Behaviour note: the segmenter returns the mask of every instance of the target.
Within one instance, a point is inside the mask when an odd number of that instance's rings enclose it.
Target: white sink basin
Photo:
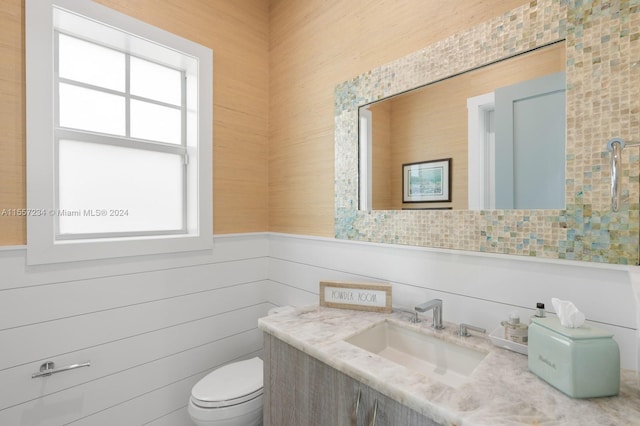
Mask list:
[[[385,358],[388,360],[425,375],[455,388],[459,387],[465,383],[467,379],[485,357],[486,353],[465,347],[385,321],[344,340],[349,343]]]

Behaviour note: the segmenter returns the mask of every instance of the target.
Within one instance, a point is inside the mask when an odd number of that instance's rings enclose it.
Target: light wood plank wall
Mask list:
[[[325,236],[334,236],[334,90],[336,85],[376,67],[428,46],[437,41],[527,3],[522,0],[407,0],[388,2],[373,0],[270,0],[270,38],[269,193],[270,231]]]
[[[261,0],[230,1],[226,0],[139,0],[133,1],[111,0],[97,0],[101,4],[211,48],[214,54],[213,162],[214,234],[262,231],[268,230],[268,64],[269,6],[267,1]],[[0,210],[26,208],[25,152],[24,0],[3,0],[0,4],[0,129]],[[0,216],[0,245],[19,245],[26,243],[26,222],[24,217]]]
[[[328,236],[333,234],[333,162],[333,92],[336,84],[526,3],[522,0],[466,0],[453,3],[443,0],[409,0],[393,3],[364,0],[351,1],[335,0],[243,0],[239,2],[186,0],[139,1],[99,0],[103,4],[213,48],[214,54],[214,234],[268,230]],[[3,131],[0,135],[0,208],[22,208],[26,207],[24,89],[24,0],[5,0],[1,4],[0,49],[0,121]],[[25,218],[2,216],[0,220],[0,245],[18,245],[26,242]]]

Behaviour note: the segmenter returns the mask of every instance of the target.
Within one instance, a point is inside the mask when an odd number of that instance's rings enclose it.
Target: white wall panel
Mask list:
[[[185,395],[189,396],[193,386],[207,373],[202,373],[180,381],[117,406],[112,409],[98,413],[80,421],[76,424],[94,425],[100,422],[105,425],[114,424],[110,421],[118,420],[118,424],[127,424],[163,426],[193,426],[187,410],[188,396],[185,400]],[[154,414],[158,416],[150,420]]]
[[[0,300],[0,330],[80,315],[125,306],[129,306],[193,294],[250,282],[255,282],[264,278],[267,272],[267,260],[263,258],[196,266],[165,269],[157,271],[139,273],[26,287],[3,292],[3,296]],[[78,300],[84,301],[79,305]]]
[[[552,312],[551,297],[571,300],[585,313],[588,319],[613,332],[621,348],[623,366],[635,369],[637,352],[635,338],[637,326],[636,307],[628,273],[637,268],[569,261],[545,260],[514,256],[489,255],[480,253],[359,242],[281,234],[272,234],[269,241],[269,277],[273,281],[270,301],[276,304],[311,299],[307,294],[313,294],[317,303],[318,284],[320,280],[350,280],[376,282],[390,282],[393,286],[393,305],[410,307],[420,302],[435,298],[443,299],[445,320],[455,323],[465,322],[483,327],[490,331],[513,311],[517,311],[524,320],[533,314],[536,302],[544,302]]]
[[[262,303],[257,305],[215,315],[202,319],[179,324],[166,328],[94,346],[54,357],[57,365],[62,366],[91,361],[91,367],[46,378],[27,380],[45,360],[41,360],[0,371],[0,383],[8,385],[0,387],[1,409],[62,390],[86,382],[135,367],[176,353],[190,350],[199,346],[221,340],[235,334],[243,333],[256,328],[257,319],[266,314],[269,304]]]
[[[257,321],[273,305],[268,303],[268,236],[263,234],[215,236],[213,252],[71,263],[33,268],[25,266],[25,249],[0,249],[0,426],[87,424],[95,425],[140,424],[184,417],[191,386],[212,368],[230,361],[262,353],[262,335],[257,329]],[[46,360],[54,360],[58,367],[91,360],[91,367],[65,372],[45,378],[31,379],[31,375]]]
[[[142,425],[151,422],[158,422],[158,418],[168,415],[175,420],[179,418],[179,422],[169,423],[173,426],[184,425],[193,425],[189,418],[186,408],[192,388],[199,380],[212,370],[207,370],[150,392],[141,395],[124,403],[106,409],[68,424],[76,426],[100,426],[123,425]],[[208,356],[213,360],[218,360],[223,356],[228,357],[228,348],[244,349],[234,342],[228,341],[224,343],[225,349]],[[233,358],[223,363],[219,362],[213,367],[217,368],[229,362],[261,355],[262,350],[256,350],[245,355]],[[256,329],[251,332],[254,341],[253,344],[262,347],[262,337],[254,338],[260,334]],[[174,416],[176,410],[185,409],[181,416]],[[253,346],[245,346],[244,350],[249,349]]]
[[[194,425],[190,418],[186,407],[183,407],[166,415],[162,417],[149,422],[142,425],[144,426],[192,426]]]
[[[24,247],[0,249],[0,425],[88,425],[139,424],[181,426],[190,424],[186,407],[189,391],[196,381],[217,365],[261,353],[262,337],[256,327],[258,318],[274,305],[307,305],[317,303],[319,280],[347,280],[392,283],[394,305],[409,306],[436,297],[443,299],[445,321],[470,323],[492,329],[514,309],[524,318],[532,314],[536,302],[543,301],[550,307],[551,296],[573,300],[589,319],[613,331],[621,349],[623,367],[635,368],[638,361],[637,309],[628,274],[639,268],[612,266],[398,246],[279,234],[248,234],[214,237],[214,252],[172,256],[155,256],[26,268]],[[46,360],[53,360],[60,366],[91,360],[93,366],[40,379],[29,377]]]
[[[0,369],[30,363],[90,347],[146,333],[185,322],[207,317],[213,314],[241,308],[259,303],[264,300],[263,281],[199,293],[137,305],[127,306],[120,308],[10,329],[0,332],[0,340],[7,349],[0,352]]]
[[[65,424],[85,424],[110,426],[116,424],[137,424],[115,422],[111,419],[95,422],[84,418],[115,406],[178,381],[184,378],[210,369],[212,365],[219,365],[228,361],[259,350],[262,345],[262,333],[256,329],[170,356],[127,370],[114,374],[31,401],[0,411],[0,425],[26,425],[35,424],[43,426]]]
[[[28,286],[123,275],[149,271],[157,271],[169,268],[189,267],[199,265],[265,257],[268,253],[268,241],[264,234],[259,233],[253,234],[234,234],[215,236],[212,252],[177,253],[168,255],[141,256],[129,258],[121,258],[93,261],[34,266],[26,267],[26,246],[0,247],[0,289],[16,288]]]
[[[283,235],[279,234],[270,237],[270,257],[300,264],[325,268],[338,277],[340,273],[357,275],[363,279],[378,280],[418,287],[424,290],[423,294],[461,294],[474,298],[533,309],[537,301],[546,302],[551,310],[550,298],[555,297],[573,300],[587,315],[590,320],[635,328],[635,305],[629,281],[628,267],[569,261],[546,261],[515,256],[490,255],[472,252],[437,250],[413,247]],[[607,295],[606,301],[601,297],[604,291]]]
[[[304,306],[318,303],[318,294],[309,292],[309,291],[299,289],[294,286],[285,285],[277,282],[271,282],[269,289],[269,298],[272,303],[277,306]]]

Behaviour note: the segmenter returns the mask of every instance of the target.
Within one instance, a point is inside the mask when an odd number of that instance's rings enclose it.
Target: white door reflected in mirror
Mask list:
[[[494,209],[564,209],[566,115],[565,110],[565,73],[561,72],[500,88],[491,93],[468,99],[469,133],[469,210]]]

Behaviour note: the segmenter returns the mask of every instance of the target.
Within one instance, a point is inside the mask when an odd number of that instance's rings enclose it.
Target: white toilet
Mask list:
[[[251,359],[228,364],[213,371],[203,378],[193,387],[188,407],[189,414],[193,422],[199,426],[261,426],[263,413],[263,362],[258,356]]]

